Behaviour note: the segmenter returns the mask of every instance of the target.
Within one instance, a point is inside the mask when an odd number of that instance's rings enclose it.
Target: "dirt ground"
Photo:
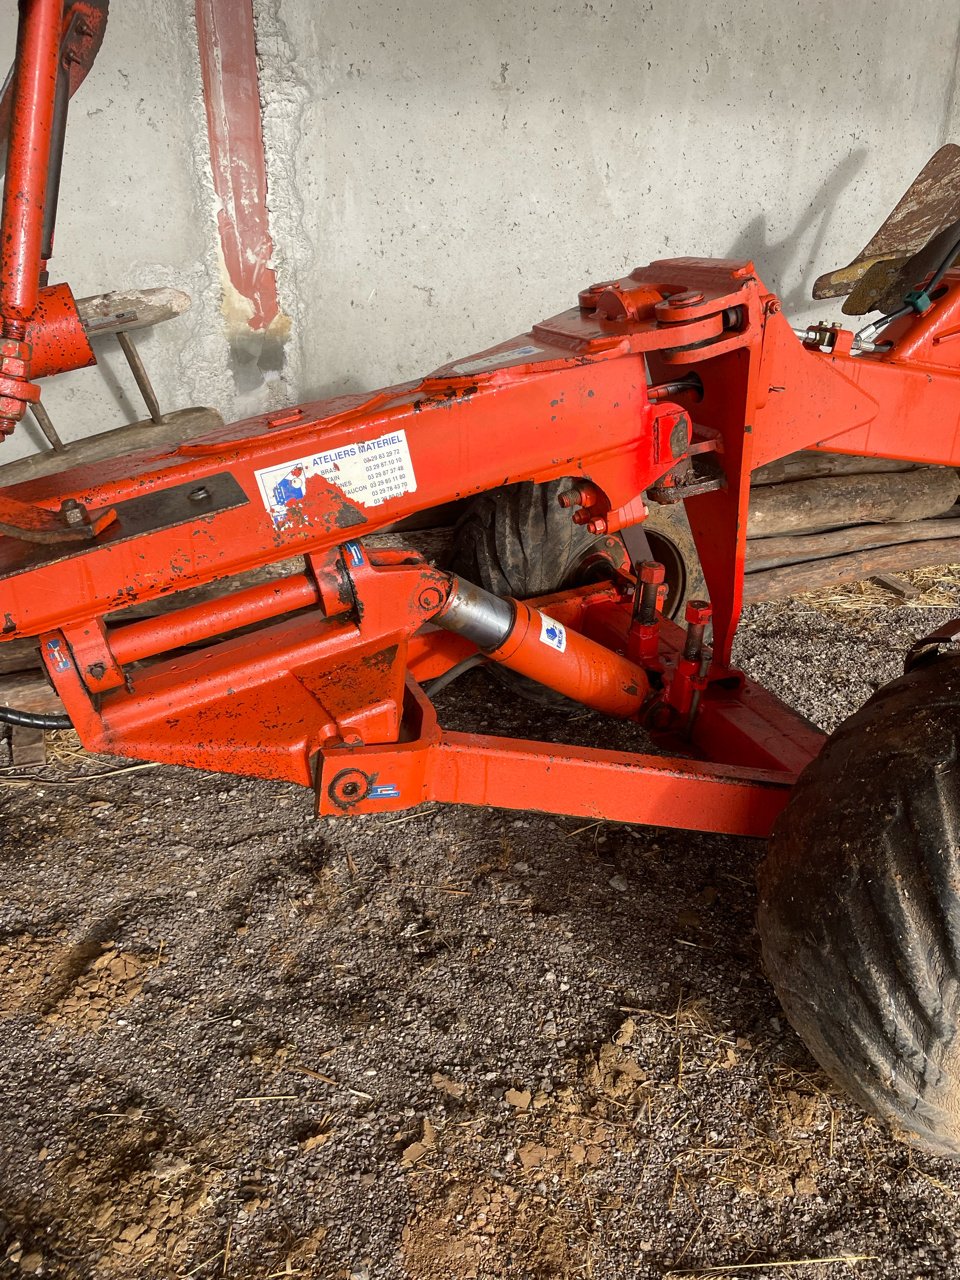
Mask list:
[[[833,1090],[785,1022],[760,969],[753,884],[761,843],[520,813],[429,807],[393,819],[313,820],[309,795],[290,787],[87,757],[59,734],[53,762],[25,780],[8,766],[0,772],[0,970],[0,1275],[105,1280],[336,1278],[347,1280],[489,1280],[495,1278],[638,1280],[700,1276],[922,1279],[960,1275],[960,1169],[901,1147]],[[799,602],[750,610],[739,644],[741,663],[828,729],[896,672],[907,644],[947,616],[940,608],[888,607],[888,597],[850,594],[857,608]],[[508,701],[477,671],[441,695],[448,723],[616,744],[633,732],[587,714],[573,721]],[[957,597],[951,580],[932,599]]]

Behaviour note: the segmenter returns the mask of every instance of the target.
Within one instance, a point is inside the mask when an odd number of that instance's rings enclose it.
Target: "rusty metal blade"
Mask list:
[[[862,292],[870,303],[887,292],[902,266],[929,243],[935,236],[960,217],[960,146],[952,143],[943,146],[932,156],[874,236],[851,263],[819,277],[813,288],[814,299],[850,296],[856,286],[873,268],[877,268],[871,286]],[[863,304],[862,297],[850,297],[842,309],[847,314],[865,314],[876,306]],[[894,259],[894,265],[886,267]]]
[[[902,306],[908,292],[917,287],[940,266],[960,240],[960,222],[953,221],[917,252],[908,258],[900,256],[875,263],[854,287],[843,306],[844,314],[863,315],[875,310],[890,313]],[[955,250],[952,256],[955,262],[957,255]]]

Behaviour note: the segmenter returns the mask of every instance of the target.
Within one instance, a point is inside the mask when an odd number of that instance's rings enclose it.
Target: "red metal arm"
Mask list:
[[[30,347],[25,341],[27,324],[36,310],[39,299],[44,204],[49,164],[63,7],[63,0],[31,0],[21,4],[12,119],[0,228],[0,313],[3,323],[3,340],[0,346],[0,436],[9,434],[23,415],[26,404],[39,399],[39,391],[30,381]]]

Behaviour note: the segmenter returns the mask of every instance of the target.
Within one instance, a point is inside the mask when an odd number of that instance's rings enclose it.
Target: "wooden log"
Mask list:
[[[902,472],[914,469],[917,464],[896,459],[825,453],[814,451],[800,451],[769,463],[755,470],[751,476],[751,485],[755,487],[834,475],[843,475]]]
[[[960,536],[960,518],[937,518],[926,520],[857,526],[813,534],[788,535],[748,540],[746,547],[746,573],[751,573],[782,566],[835,557],[857,551],[912,542],[916,543]]]
[[[32,671],[0,676],[0,704],[35,713],[62,713],[64,706],[42,672]]]
[[[917,543],[913,542],[855,552],[822,560],[805,562],[751,573],[745,577],[744,603],[754,603],[782,598],[801,592],[863,580],[878,572],[900,571],[939,564],[960,563],[960,537]]]
[[[748,537],[766,537],[788,533],[802,534],[860,524],[916,521],[942,514],[952,506],[960,493],[960,476],[954,468],[922,467],[907,472],[836,476],[764,486],[752,493],[748,521]]]

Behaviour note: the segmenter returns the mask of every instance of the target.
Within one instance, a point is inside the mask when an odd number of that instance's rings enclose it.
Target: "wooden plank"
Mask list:
[[[40,713],[63,713],[64,709],[60,699],[47,680],[45,674],[38,670],[0,676],[0,704],[14,707],[19,710]]]
[[[857,526],[812,534],[751,539],[746,544],[746,571],[750,573],[780,566],[833,557],[861,550],[904,543],[928,541],[960,536],[960,517]]]
[[[960,563],[960,537],[876,548],[821,560],[790,565],[752,573],[744,578],[744,603],[754,603],[782,598],[801,592],[867,579],[879,572],[900,571],[934,565]]]
[[[170,287],[154,287],[93,295],[76,300],[77,312],[89,336],[95,337],[149,327],[183,314],[191,306],[191,297],[186,291]]]
[[[872,576],[872,580],[901,599],[912,599],[921,595],[921,590],[908,580],[896,574],[884,573],[877,573]]]
[[[809,533],[859,524],[915,521],[939,515],[953,506],[960,491],[960,476],[954,468],[922,467],[907,472],[845,476],[831,476],[762,487],[751,494],[748,524],[748,537],[763,537],[788,533]]]
[[[62,451],[44,451],[0,466],[0,485],[6,486],[60,473],[81,465],[151,451],[171,451],[186,440],[211,432],[223,425],[223,418],[217,410],[207,407],[191,407],[164,415],[162,423],[158,425],[147,419],[67,443]]]

